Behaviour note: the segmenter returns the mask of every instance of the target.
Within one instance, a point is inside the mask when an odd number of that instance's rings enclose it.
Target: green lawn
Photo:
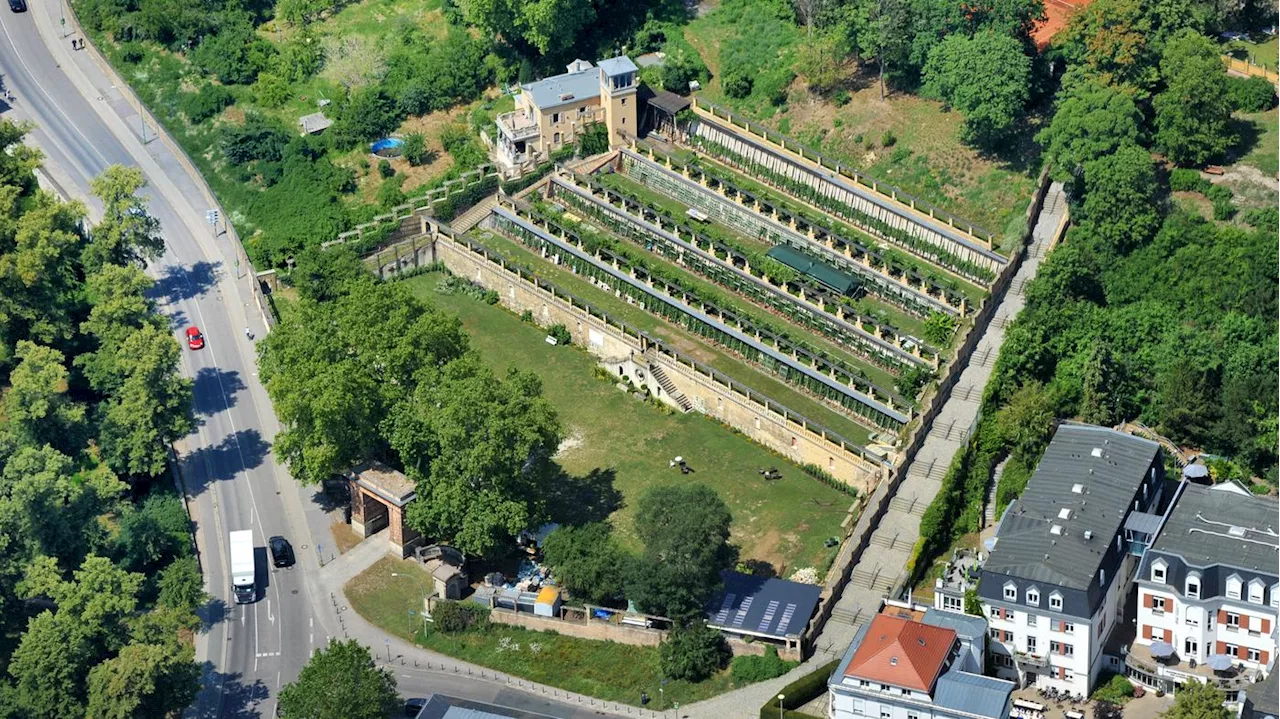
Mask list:
[[[670,680],[661,691],[658,649],[576,638],[492,624],[488,630],[449,634],[435,631],[419,619],[424,593],[432,591],[431,579],[415,562],[384,558],[347,583],[345,591],[350,606],[371,623],[430,650],[536,682],[611,701],[639,705],[641,691],[651,696],[650,709],[663,710],[675,703],[686,704],[718,695],[734,687],[727,669],[700,683]]]
[[[1274,108],[1266,112],[1251,114],[1238,114],[1237,118],[1252,125],[1253,131],[1257,136],[1251,148],[1239,162],[1258,168],[1269,180],[1274,180],[1280,168],[1280,128],[1280,109]]]
[[[872,430],[832,406],[822,402],[713,345],[694,334],[667,322],[646,310],[592,284],[574,273],[545,261],[521,244],[487,232],[472,234],[472,239],[510,260],[536,270],[536,274],[615,317],[666,341],[675,349],[766,397],[858,444],[869,444]]]
[[[1280,37],[1274,35],[1259,43],[1251,42],[1247,40],[1233,40],[1224,47],[1224,52],[1238,59],[1250,59],[1253,63],[1274,71],[1278,65],[1280,50]]]
[[[557,409],[570,439],[557,460],[573,475],[584,476],[594,472],[612,474],[614,487],[622,493],[623,505],[612,516],[618,537],[631,549],[639,548],[632,526],[635,499],[647,488],[658,484],[690,481],[668,467],[669,458],[681,454],[695,470],[692,479],[710,485],[726,501],[733,515],[732,541],[742,548],[742,558],[770,562],[784,576],[800,566],[828,567],[836,551],[822,546],[824,539],[837,535],[852,498],[814,480],[780,457],[702,414],[673,414],[621,393],[612,382],[595,378],[595,359],[580,349],[546,345],[544,331],[519,319],[501,307],[488,305],[462,295],[442,295],[434,290],[442,275],[430,274],[405,280],[416,295],[460,316],[479,354],[500,374],[512,366],[534,371],[542,378],[545,394]],[[770,466],[779,466],[785,478],[777,482],[763,482],[757,470]]]

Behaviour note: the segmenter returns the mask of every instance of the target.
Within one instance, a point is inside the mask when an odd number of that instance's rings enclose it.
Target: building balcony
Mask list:
[[[1125,665],[1138,673],[1129,672],[1131,676],[1154,688],[1168,690],[1170,685],[1177,685],[1191,679],[1211,684],[1227,692],[1233,692],[1245,689],[1261,678],[1260,671],[1239,661],[1229,670],[1222,672],[1214,671],[1207,666],[1176,655],[1162,659],[1152,657],[1149,646],[1135,643],[1130,647],[1125,657]],[[1149,683],[1144,677],[1155,680]]]
[[[539,126],[536,120],[520,109],[498,115],[496,119],[497,125],[502,133],[513,142],[517,142],[539,137]]]
[[[1027,667],[1042,668],[1048,666],[1048,656],[1022,652],[1014,652],[1013,656],[1014,660],[1018,665]]]

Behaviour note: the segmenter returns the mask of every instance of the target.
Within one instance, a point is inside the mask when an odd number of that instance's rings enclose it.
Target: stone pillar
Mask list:
[[[350,524],[353,530],[362,537],[366,537],[365,520],[365,498],[363,492],[356,483],[355,481],[350,481],[350,492],[352,507]]]

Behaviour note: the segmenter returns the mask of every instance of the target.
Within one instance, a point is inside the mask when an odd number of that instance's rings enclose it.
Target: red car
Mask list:
[[[205,340],[198,327],[193,326],[186,329],[186,338],[189,349],[194,350],[198,350],[204,348],[205,344]]]

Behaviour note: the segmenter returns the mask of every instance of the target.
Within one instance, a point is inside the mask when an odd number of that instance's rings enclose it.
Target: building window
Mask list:
[[[1062,631],[1065,633],[1074,633],[1074,625],[1069,622],[1063,622],[1062,627]]]
[[[907,710],[907,719],[919,719],[919,713],[913,710]]]
[[[1155,613],[1160,614],[1164,613],[1166,610],[1166,598],[1156,596],[1152,598],[1152,608]]]
[[[1028,613],[1026,616],[1026,622],[1027,626],[1032,627],[1037,626],[1038,619],[1036,615]]]
[[[557,112],[552,114],[552,124],[558,124],[561,120],[561,114]]]
[[[1166,583],[1166,573],[1167,565],[1162,561],[1157,561],[1153,563],[1151,573],[1151,581],[1158,583]]]
[[[1074,656],[1074,649],[1073,645],[1063,643],[1061,648],[1062,648],[1061,653],[1065,656],[1070,657]]]
[[[1185,653],[1187,657],[1194,658],[1198,655],[1198,642],[1193,638],[1188,637],[1185,641],[1184,646]]]
[[[1015,643],[1016,639],[1014,633],[1006,630],[1007,631],[1003,631],[1003,641],[1010,644]]]
[[[626,106],[627,102],[627,98],[622,98],[621,101],[621,106],[624,107]]]
[[[1240,615],[1236,613],[1229,613],[1227,615],[1227,621],[1226,623],[1228,628],[1238,629],[1240,625]]]
[[[1035,653],[1037,649],[1037,638],[1030,634],[1027,638],[1027,652],[1031,654]]]
[[[963,598],[947,595],[943,595],[943,609],[948,611],[963,612]]]
[[[1200,580],[1198,576],[1192,575],[1187,578],[1185,591],[1185,595],[1189,598],[1198,599],[1200,596]]]
[[[1233,575],[1227,579],[1227,588],[1226,593],[1228,598],[1237,600],[1241,598],[1242,582],[1238,576]]]
[[[1249,586],[1248,599],[1249,602],[1259,604],[1263,604],[1264,600],[1264,586],[1262,582],[1256,579],[1250,582]]]
[[[1261,657],[1260,651],[1254,648],[1247,648],[1247,657],[1248,661],[1255,662],[1259,662]]]
[[[554,144],[559,145],[561,142],[561,133],[555,132],[553,138]]]
[[[1061,643],[1056,641],[1050,641],[1050,652],[1056,654],[1060,653]]]
[[[1028,589],[1026,593],[1026,603],[1032,606],[1038,606],[1040,599],[1038,590],[1033,588],[1034,589]]]
[[[1064,668],[1063,671],[1063,679],[1069,682],[1074,681],[1075,676],[1074,671],[1070,669]]]
[[[892,714],[890,708],[882,705],[880,708],[879,713],[881,719],[891,719]]]
[[[1239,651],[1237,645],[1230,644],[1226,644],[1226,654],[1233,657],[1239,657]]]
[[[1000,630],[993,628],[989,630],[989,635],[992,640],[999,641],[1000,639]]]
[[[1011,611],[1007,611],[1006,614],[1005,619],[1011,622],[1016,622],[1016,612]]]
[[[1056,592],[1055,592],[1049,596],[1049,607],[1054,610],[1062,610],[1062,596]]]
[[[1016,601],[1017,595],[1016,585],[1009,583],[1004,586],[1004,598],[1009,601]]]

